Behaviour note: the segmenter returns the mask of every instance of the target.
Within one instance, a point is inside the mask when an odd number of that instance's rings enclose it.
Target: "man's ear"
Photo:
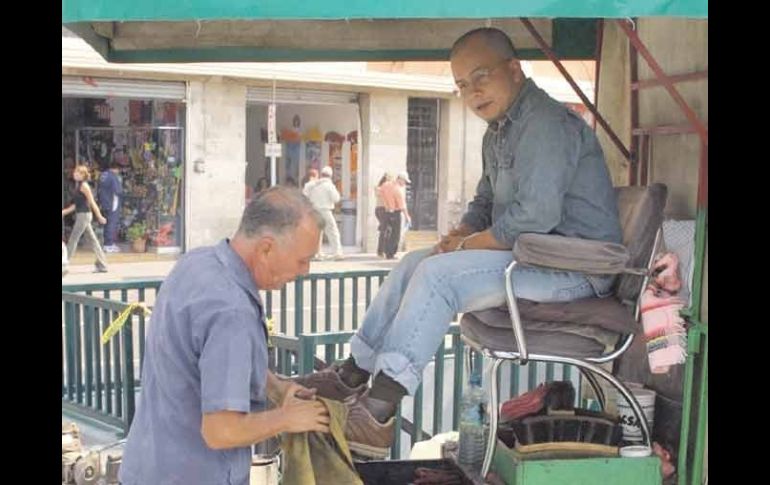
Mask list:
[[[256,253],[259,257],[264,258],[268,257],[271,251],[275,250],[276,240],[272,236],[266,235],[258,239],[256,243]]]
[[[522,80],[524,75],[521,64],[519,59],[515,58],[511,58],[507,64],[510,71],[513,75],[516,80]]]

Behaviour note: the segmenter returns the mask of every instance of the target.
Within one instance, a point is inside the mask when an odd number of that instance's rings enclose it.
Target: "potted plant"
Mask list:
[[[146,251],[147,231],[146,224],[142,222],[137,222],[130,226],[127,231],[127,238],[132,244],[133,251],[142,253]]]

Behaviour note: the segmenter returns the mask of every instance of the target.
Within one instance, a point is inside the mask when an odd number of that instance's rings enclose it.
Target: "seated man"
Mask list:
[[[475,195],[459,227],[449,232],[435,248],[411,252],[394,268],[372,302],[356,335],[351,340],[351,355],[342,365],[298,379],[301,384],[318,389],[319,394],[338,399],[356,395],[348,401],[352,409],[346,433],[352,450],[372,456],[385,456],[393,438],[393,416],[403,395],[415,393],[424,369],[440,345],[454,314],[495,307],[505,303],[504,270],[512,260],[511,250],[518,235],[525,232],[551,234],[621,243],[621,231],[615,195],[602,151],[593,130],[577,115],[549,96],[524,75],[509,37],[498,29],[482,28],[464,34],[452,47],[451,65],[455,81],[469,109],[489,124],[483,139],[483,173]],[[516,266],[513,275],[515,296],[539,302],[554,302],[609,295],[614,278]],[[362,393],[371,374],[374,378],[371,390]]]

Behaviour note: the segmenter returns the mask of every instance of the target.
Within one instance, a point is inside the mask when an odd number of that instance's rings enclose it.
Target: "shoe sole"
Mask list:
[[[348,443],[349,449],[353,452],[366,458],[383,459],[387,457],[390,451],[390,447],[384,448],[349,441]]]

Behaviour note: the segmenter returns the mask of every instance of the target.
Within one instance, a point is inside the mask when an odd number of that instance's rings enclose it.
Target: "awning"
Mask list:
[[[446,60],[452,43],[458,36],[472,28],[489,25],[500,28],[510,34],[522,59],[543,59],[542,54],[519,21],[518,17],[530,17],[541,34],[561,59],[589,59],[594,57],[596,44],[596,18],[669,16],[706,18],[708,3],[704,0],[488,0],[477,2],[461,0],[198,0],[63,0],[62,23],[86,40],[109,62],[213,62],[217,61]]]

